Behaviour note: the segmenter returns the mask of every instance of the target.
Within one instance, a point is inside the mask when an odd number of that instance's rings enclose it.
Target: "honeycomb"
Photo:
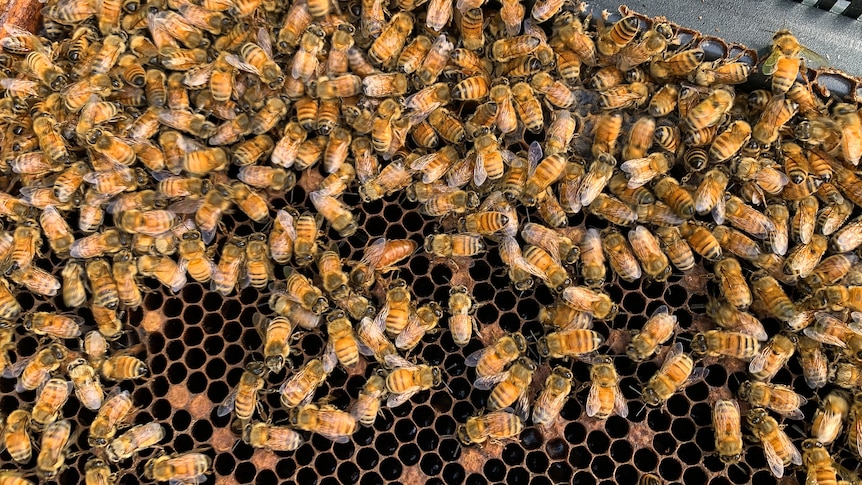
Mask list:
[[[448,330],[426,335],[410,356],[444,370],[443,386],[419,393],[396,409],[383,408],[372,427],[360,427],[347,443],[336,443],[319,435],[304,433],[307,441],[294,452],[271,452],[253,448],[241,440],[232,415],[219,416],[216,409],[236,386],[247,362],[262,361],[262,339],[253,324],[255,314],[275,315],[268,303],[272,291],[246,288],[227,298],[193,281],[174,294],[152,278],[141,279],[147,289],[142,307],[126,311],[124,321],[130,326],[114,347],[135,350],[150,368],[147,378],[113,385],[130,392],[139,409],[133,415],[133,424],[162,423],[168,433],[159,445],[172,452],[202,451],[213,458],[212,477],[215,483],[358,483],[362,485],[393,482],[462,484],[633,483],[635,477],[652,472],[668,483],[708,483],[712,485],[779,482],[771,475],[761,447],[747,445],[740,466],[727,466],[716,457],[711,415],[714,399],[730,399],[748,377],[745,364],[732,359],[706,357],[700,364],[710,370],[706,378],[671,396],[666,405],[656,409],[644,407],[638,390],[660,367],[662,357],[637,364],[624,355],[630,329],[639,329],[659,306],[666,304],[679,321],[678,341],[714,326],[704,314],[710,274],[700,261],[685,275],[675,271],[666,281],[624,281],[613,275],[603,289],[621,309],[612,321],[596,321],[593,328],[603,335],[621,380],[620,386],[629,406],[628,418],[613,416],[602,422],[584,415],[590,366],[576,360],[570,364],[577,386],[554,425],[547,429],[528,425],[516,440],[468,447],[457,442],[456,427],[486,407],[489,393],[473,387],[474,372],[465,364],[465,358],[507,332],[521,332],[530,344],[527,355],[541,365],[534,378],[534,392],[553,366],[537,353],[535,342],[548,331],[538,322],[539,310],[556,302],[556,296],[542,284],[521,292],[512,288],[495,243],[486,241],[489,249],[467,264],[416,251],[400,264],[396,275],[406,281],[418,304],[447,301],[452,281],[464,282],[477,304],[475,315],[481,330],[464,348],[455,344]],[[368,245],[379,237],[412,239],[421,247],[426,237],[441,231],[441,220],[421,215],[418,204],[400,192],[366,204],[356,194],[344,193],[343,202],[357,209],[359,230],[346,239],[330,228],[322,239],[337,242],[341,258],[358,261]],[[85,432],[95,414],[73,398],[63,407],[62,416],[74,422],[71,456],[57,483],[82,483],[90,449]],[[377,366],[363,363],[349,370],[337,367],[314,394],[314,402],[323,399],[343,410],[348,407]],[[306,192],[321,175],[315,170],[304,172],[294,189],[285,194],[267,192],[270,206],[314,210]],[[324,330],[302,331],[290,359],[294,370],[322,353],[327,340]],[[802,409],[810,417],[819,402],[804,380],[797,359],[792,359],[771,382],[787,384],[810,400]],[[33,404],[35,391],[16,393],[14,379],[0,379],[0,410],[4,413]],[[222,233],[214,244],[222,247],[225,233],[245,237],[261,228],[238,210],[224,217]],[[21,290],[16,296],[23,310],[68,313],[60,298],[44,298]],[[145,462],[160,451],[148,448],[137,454],[119,474],[119,484],[139,483]],[[275,392],[262,394],[262,418],[279,424],[289,417]],[[16,360],[33,355],[42,342],[18,326],[15,341]],[[608,222],[583,212],[569,218],[570,227],[608,228]],[[35,264],[57,275],[64,262],[51,252]],[[292,371],[288,369],[266,376],[266,389],[277,389]],[[788,421],[786,432],[797,443],[806,437],[805,426]],[[835,449],[842,465],[855,469],[858,461],[847,449]],[[800,470],[780,483],[804,483],[805,470]],[[545,138],[542,132],[529,135],[512,149]],[[687,174],[679,163],[669,173],[680,179]],[[777,322],[765,320],[770,335],[781,330]],[[519,205],[519,218],[526,220],[536,216]],[[92,322],[88,308],[76,312]],[[377,289],[375,302],[379,308],[383,294]],[[444,230],[454,221],[442,221]]]

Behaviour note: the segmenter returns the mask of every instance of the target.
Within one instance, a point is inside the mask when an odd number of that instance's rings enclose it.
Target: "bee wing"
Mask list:
[[[769,355],[772,354],[772,345],[768,344],[761,346],[760,350],[752,359],[749,365],[749,372],[753,373],[757,373],[763,371],[769,362]]]
[[[386,238],[379,238],[370,246],[366,250],[360,262],[365,263],[372,267],[376,267],[384,255],[386,246]]]
[[[209,81],[214,70],[215,63],[210,63],[188,69],[183,78],[183,84],[190,89],[200,89],[205,87]]]
[[[477,377],[474,383],[474,388],[481,390],[489,390],[509,376],[509,371],[505,371],[498,374],[487,376]]]
[[[516,401],[514,405],[514,414],[518,415],[523,421],[527,420],[530,414],[530,405],[527,390],[527,388],[524,388]]]
[[[259,47],[265,52],[267,56],[271,59],[273,58],[272,42],[271,37],[267,29],[262,26],[258,28],[256,35],[256,40]]]
[[[233,389],[224,400],[218,407],[216,413],[218,417],[223,417],[229,414],[233,411],[237,394],[238,389]]]
[[[241,58],[234,54],[227,54],[225,57],[225,61],[229,64],[238,69],[255,75],[259,77],[263,74],[255,66],[247,63]]]
[[[593,417],[599,410],[601,406],[601,402],[599,394],[599,386],[592,384],[589,391],[587,398],[585,411],[589,417]]]
[[[800,46],[801,48],[801,54],[805,57],[806,61],[806,67],[814,69],[830,66],[828,56],[824,56],[804,46]]]
[[[387,407],[394,408],[399,406],[404,403],[412,397],[418,391],[412,390],[407,392],[399,394],[391,394],[387,399]]]
[[[33,357],[32,356],[20,360],[13,364],[6,367],[1,375],[6,378],[16,378],[20,376],[26,366],[32,361]]]
[[[761,71],[763,75],[768,76],[775,74],[778,59],[781,57],[780,51],[776,49],[773,49],[769,56],[765,59],[761,66]]]
[[[389,354],[384,357],[384,363],[388,368],[392,369],[406,367],[412,367],[415,365],[413,363],[401,356],[396,354]]]
[[[344,444],[350,442],[349,436],[343,435],[337,435],[326,433],[320,432],[316,432],[319,434],[336,443]]]
[[[854,423],[856,434],[856,443],[857,450],[862,450],[862,413],[856,412],[856,418]]]
[[[331,339],[327,344],[324,351],[323,355],[321,359],[324,372],[328,374],[332,372],[338,362],[337,357],[335,350],[334,342]]]
[[[831,335],[825,332],[820,327],[812,327],[810,326],[803,329],[803,333],[810,338],[822,343],[835,346],[842,348],[847,348],[847,343],[835,335]],[[826,326],[839,327],[844,326],[843,330],[849,330],[848,326],[836,318],[826,313],[818,312],[815,317],[820,325]]]
[[[484,161],[485,156],[481,153],[477,153],[475,166],[474,167],[474,175],[473,179],[474,183],[477,187],[481,187],[487,179],[487,175],[488,176]]]
[[[192,214],[196,212],[204,203],[204,199],[200,198],[188,198],[176,202],[170,205],[168,209],[173,212],[180,214]]]
[[[530,145],[528,151],[528,174],[532,175],[536,168],[539,162],[543,157],[543,151],[540,143],[536,141],[532,141]]]
[[[394,343],[395,343],[396,348],[403,350],[412,343],[420,338],[424,334],[424,330],[418,317],[415,313],[411,312],[408,318],[408,324],[396,338]]]
[[[291,239],[296,239],[296,234],[295,230],[294,219],[292,215],[288,212],[282,209],[278,209],[276,216],[276,219],[283,227],[285,231]]]
[[[852,312],[851,317],[853,321],[847,323],[848,328],[855,333],[862,335],[862,312]]]
[[[790,419],[801,420],[805,417],[803,412],[798,408],[793,409],[781,411],[775,411],[780,414]],[[805,404],[803,402],[801,405]]]
[[[767,441],[763,441],[762,445],[765,457],[771,471],[776,478],[780,478],[783,477],[784,471],[784,466],[782,458],[778,454],[774,447]]]
[[[681,387],[685,387],[693,383],[703,379],[709,374],[709,370],[704,367],[698,367],[693,369],[691,373]]]
[[[620,388],[618,384],[615,386],[614,393],[615,397],[614,402],[614,410],[617,415],[623,418],[626,418],[628,414],[628,406],[627,401],[622,393]]]
[[[473,352],[465,358],[465,365],[471,367],[476,367],[483,354],[491,348],[486,347]]]
[[[713,414],[715,422],[714,426],[716,433],[728,433],[735,428],[740,428],[740,422],[733,419],[734,417],[731,413],[715,413]],[[736,409],[736,418],[740,417],[739,405],[734,399],[729,401]]]
[[[716,224],[723,224],[725,221],[726,210],[726,206],[724,197],[719,196],[715,204],[712,209],[711,213],[714,220]]]
[[[628,184],[628,188],[633,189],[639,188],[651,180],[655,176],[655,172],[650,167],[651,158],[638,158],[636,159],[629,160],[620,165],[620,169],[629,176]]]

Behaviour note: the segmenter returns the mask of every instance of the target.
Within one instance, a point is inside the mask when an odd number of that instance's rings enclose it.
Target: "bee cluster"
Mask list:
[[[8,24],[1,43],[0,212],[8,226],[0,233],[0,370],[3,445],[18,468],[0,471],[0,484],[29,484],[29,477],[93,483],[156,481],[197,482],[213,471],[219,478],[376,483],[391,480],[457,483],[599,481],[771,482],[793,466],[815,483],[859,480],[852,467],[862,445],[862,281],[857,251],[862,242],[862,182],[854,171],[862,155],[862,115],[855,104],[829,98],[823,86],[809,80],[802,55],[816,59],[787,30],[776,33],[770,55],[759,65],[753,52],[729,45],[714,59],[715,40],[621,9],[621,20],[583,19],[583,6],[555,0],[350,2],[245,0],[48,1],[40,36]],[[766,89],[752,84],[754,72],[764,75]]]

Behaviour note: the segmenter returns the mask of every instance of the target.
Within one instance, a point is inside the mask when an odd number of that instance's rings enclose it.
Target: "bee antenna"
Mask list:
[[[691,342],[691,339],[692,338],[679,335],[677,335],[676,340],[680,340],[686,342]]]
[[[646,405],[642,403],[640,408],[635,415],[637,417],[641,415],[643,413],[645,413],[646,407]]]

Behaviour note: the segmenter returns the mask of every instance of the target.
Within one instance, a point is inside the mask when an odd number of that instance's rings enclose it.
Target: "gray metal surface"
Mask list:
[[[762,53],[767,51],[774,31],[784,28],[791,30],[808,49],[828,57],[831,66],[856,76],[862,76],[862,22],[821,9],[788,0],[651,0],[628,3],[611,0],[588,0],[588,7],[596,17],[603,9],[615,14],[621,3],[640,13],[651,16],[664,16],[676,24],[698,30],[704,34],[719,37],[729,42],[742,43]]]

